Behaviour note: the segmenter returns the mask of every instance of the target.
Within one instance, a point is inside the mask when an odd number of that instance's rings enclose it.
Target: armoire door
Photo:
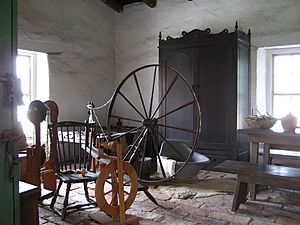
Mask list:
[[[232,69],[232,47],[224,45],[217,45],[213,43],[207,46],[198,48],[197,59],[196,84],[197,88],[195,90],[201,109],[202,121],[200,137],[197,147],[199,149],[210,155],[226,155],[229,147],[229,134],[231,124],[230,121],[230,107],[235,108],[234,97],[235,87],[232,77],[236,76]],[[231,103],[230,98],[234,99]]]
[[[194,81],[194,75],[195,67],[194,63],[195,57],[195,50],[191,48],[178,48],[174,49],[169,49],[165,51],[163,50],[160,51],[161,58],[160,64],[165,65],[178,71],[187,81],[191,88]],[[182,82],[178,82],[172,89],[172,93],[169,94],[165,100],[164,111],[168,112],[179,106],[184,104],[192,100],[188,87]],[[168,116],[167,118],[170,122],[166,121],[167,124],[172,124],[172,126],[189,129],[195,126],[193,119],[194,114],[193,107],[187,107],[179,111]],[[187,133],[182,132],[171,129],[165,129],[167,139],[174,139],[182,141],[189,145],[193,142],[193,136]],[[166,73],[161,77],[165,80],[161,80],[162,87],[161,88],[162,93],[165,93],[168,88],[169,84],[174,80],[175,74],[171,71],[167,71],[170,73]]]
[[[19,211],[18,168],[17,151],[14,141],[16,137],[14,131],[16,116],[16,107],[13,101],[13,77],[15,77],[15,64],[17,48],[17,0],[1,0],[0,3],[0,82],[0,129],[0,200],[0,225],[19,225]]]

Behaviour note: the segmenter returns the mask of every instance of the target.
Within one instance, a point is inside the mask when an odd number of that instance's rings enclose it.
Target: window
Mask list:
[[[24,105],[18,106],[17,113],[18,121],[20,121],[26,137],[28,144],[33,143],[34,127],[32,123],[28,120],[27,116],[27,112],[30,102],[36,99],[44,101],[49,99],[49,80],[48,63],[47,54],[43,53],[22,50],[18,50],[17,63],[17,76],[21,81],[21,88],[23,95],[23,101]]]
[[[298,123],[300,125],[300,46],[290,46],[289,47],[263,48],[258,50],[257,81],[257,105],[263,113],[265,111],[280,119],[290,113],[297,117]],[[279,121],[274,128],[277,129],[281,129],[281,125]]]
[[[300,119],[300,52],[296,54],[293,53],[289,54],[285,54],[273,55],[273,112],[274,116],[278,117],[282,117],[286,115],[290,112],[298,118]]]

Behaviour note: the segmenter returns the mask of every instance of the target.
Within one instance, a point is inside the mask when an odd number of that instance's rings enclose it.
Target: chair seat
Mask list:
[[[85,182],[96,181],[98,176],[99,176],[99,173],[94,173],[89,171],[88,170],[84,176],[82,174],[75,171],[65,171],[63,174],[61,171],[61,173],[57,175],[59,179],[63,181],[65,183],[80,183]]]

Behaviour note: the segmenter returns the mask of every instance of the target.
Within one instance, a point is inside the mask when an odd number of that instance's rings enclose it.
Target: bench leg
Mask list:
[[[235,189],[233,201],[232,206],[232,211],[236,211],[239,207],[240,204],[245,202],[247,199],[247,190],[248,184],[244,182],[241,182],[238,177]]]
[[[257,189],[256,191],[257,187],[256,184],[251,184],[253,183],[249,184],[250,199],[252,200],[256,200],[256,195]]]

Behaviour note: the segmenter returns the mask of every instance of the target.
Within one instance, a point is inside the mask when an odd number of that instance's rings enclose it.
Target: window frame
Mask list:
[[[297,46],[281,47],[266,48],[267,52],[266,57],[266,66],[267,64],[266,73],[266,111],[273,115],[274,111],[274,60],[274,56],[282,55],[299,54],[300,54],[300,45],[295,45]]]
[[[30,51],[21,49],[18,49],[18,53],[17,56],[22,56],[29,57],[30,61],[29,70],[30,70],[29,93],[29,103],[37,99],[43,101],[49,100],[50,91],[49,93],[50,86],[49,88],[49,76],[48,57],[46,53]],[[22,124],[21,120],[25,120],[25,117],[19,118],[18,114],[18,119],[21,122],[22,126],[26,126],[26,130],[25,135],[26,133],[27,142],[30,144],[34,143],[35,136],[34,131],[34,125],[30,126],[31,127],[29,130],[29,124],[27,118],[27,112],[26,115],[26,122]],[[42,131],[44,134],[44,128]],[[44,80],[46,77],[47,81]],[[20,76],[17,74],[18,78]],[[17,112],[19,113],[19,108]],[[44,127],[44,123],[43,125],[43,129]]]

